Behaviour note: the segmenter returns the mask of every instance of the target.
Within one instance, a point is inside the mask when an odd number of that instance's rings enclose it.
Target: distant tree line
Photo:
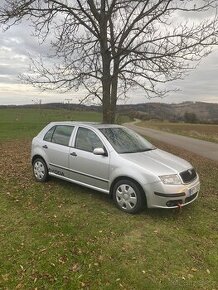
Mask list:
[[[204,109],[198,109],[198,114],[192,112],[190,106],[184,113],[178,114],[174,111],[174,104],[164,104],[150,103],[146,103],[142,104],[128,105],[130,104],[122,105],[118,105],[116,117],[116,122],[120,122],[120,119],[124,119],[125,116],[127,116],[131,119],[137,118],[143,120],[156,120],[161,122],[163,121],[178,122],[193,123],[218,124],[218,106],[209,103],[205,104]],[[40,109],[44,110],[48,109],[59,110],[82,111],[87,111],[101,112],[101,107],[96,105],[91,105],[91,106],[80,104],[48,103],[46,104],[41,104]],[[22,105],[18,106],[14,105],[0,105],[0,109],[4,109],[8,108],[15,109],[24,109],[22,108],[31,109],[39,109],[39,104],[30,104],[28,105]],[[199,112],[207,113],[208,118],[203,117]],[[178,110],[178,108],[179,104],[176,106]]]
[[[198,119],[197,115],[195,113],[191,112],[185,112],[183,116],[175,115],[175,114],[168,116],[166,114],[164,118],[161,116],[157,114],[153,113],[149,114],[145,112],[135,111],[136,110],[132,110],[129,112],[129,116],[132,118],[140,119],[144,121],[154,120],[162,122],[164,121],[177,122],[181,122],[194,124],[198,123],[209,124],[218,124],[218,118],[216,119],[208,120]]]

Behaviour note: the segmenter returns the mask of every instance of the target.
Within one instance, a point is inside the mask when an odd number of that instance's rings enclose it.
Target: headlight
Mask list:
[[[159,177],[164,184],[168,184],[175,185],[181,184],[181,181],[178,175],[176,174],[172,174],[174,175],[169,175],[159,176]]]

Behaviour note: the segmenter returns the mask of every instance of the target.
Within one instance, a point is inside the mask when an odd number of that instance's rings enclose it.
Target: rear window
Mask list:
[[[51,128],[45,135],[43,139],[45,141],[51,142],[54,131],[56,127],[57,126],[55,126]]]
[[[70,138],[74,128],[73,126],[59,125],[52,127],[45,135],[43,140],[45,141],[54,143],[66,146],[68,146]]]

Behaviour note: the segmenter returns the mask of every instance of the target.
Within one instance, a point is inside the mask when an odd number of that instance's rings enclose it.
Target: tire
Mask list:
[[[124,180],[120,180],[114,185],[113,190],[113,198],[118,208],[125,212],[132,214],[139,213],[137,212],[141,211],[145,204],[145,196],[138,184],[130,180],[126,180],[122,179]]]
[[[48,168],[45,162],[42,158],[36,158],[33,163],[33,172],[35,179],[39,182],[44,182],[48,180]]]

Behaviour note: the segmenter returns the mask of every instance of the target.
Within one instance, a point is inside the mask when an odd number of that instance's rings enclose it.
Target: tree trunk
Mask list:
[[[105,80],[102,82],[103,90],[103,95],[102,106],[103,120],[102,118],[103,123],[111,123],[110,105],[110,80]]]
[[[115,80],[114,78],[111,83],[111,79],[107,80],[105,78],[105,82],[103,85],[103,106],[102,104],[103,112],[103,123],[106,123],[111,124],[115,123],[116,116],[116,112],[117,94],[117,89],[118,79],[117,76]]]
[[[111,123],[110,108],[110,103],[111,85],[110,64],[110,56],[107,52],[105,53],[104,53],[102,57],[103,65],[103,74],[102,81],[103,97],[102,101],[103,115],[103,123]]]
[[[118,86],[118,75],[119,63],[119,59],[116,60],[114,64],[113,72],[113,76],[110,75],[110,68],[111,62],[110,55],[105,54],[105,56],[103,59],[104,78],[102,78],[103,96],[103,123],[106,123],[111,124],[115,123],[116,115],[117,94]]]
[[[102,105],[102,109],[103,117],[102,119],[103,123],[111,123],[111,109],[110,111],[111,104],[110,100],[111,90],[111,75],[110,71],[111,61],[111,57],[110,52],[108,48],[107,37],[107,19],[105,15],[105,1],[101,1],[101,13],[100,26],[100,30],[102,37],[100,42],[101,46],[102,67],[103,71],[102,76],[102,86],[103,92]]]
[[[111,104],[110,105],[111,119],[111,123],[115,123],[116,115],[116,109],[117,99],[118,81],[118,77],[119,63],[119,59],[115,59],[117,60],[114,60],[114,64],[113,75],[111,83],[111,93],[110,100]]]

